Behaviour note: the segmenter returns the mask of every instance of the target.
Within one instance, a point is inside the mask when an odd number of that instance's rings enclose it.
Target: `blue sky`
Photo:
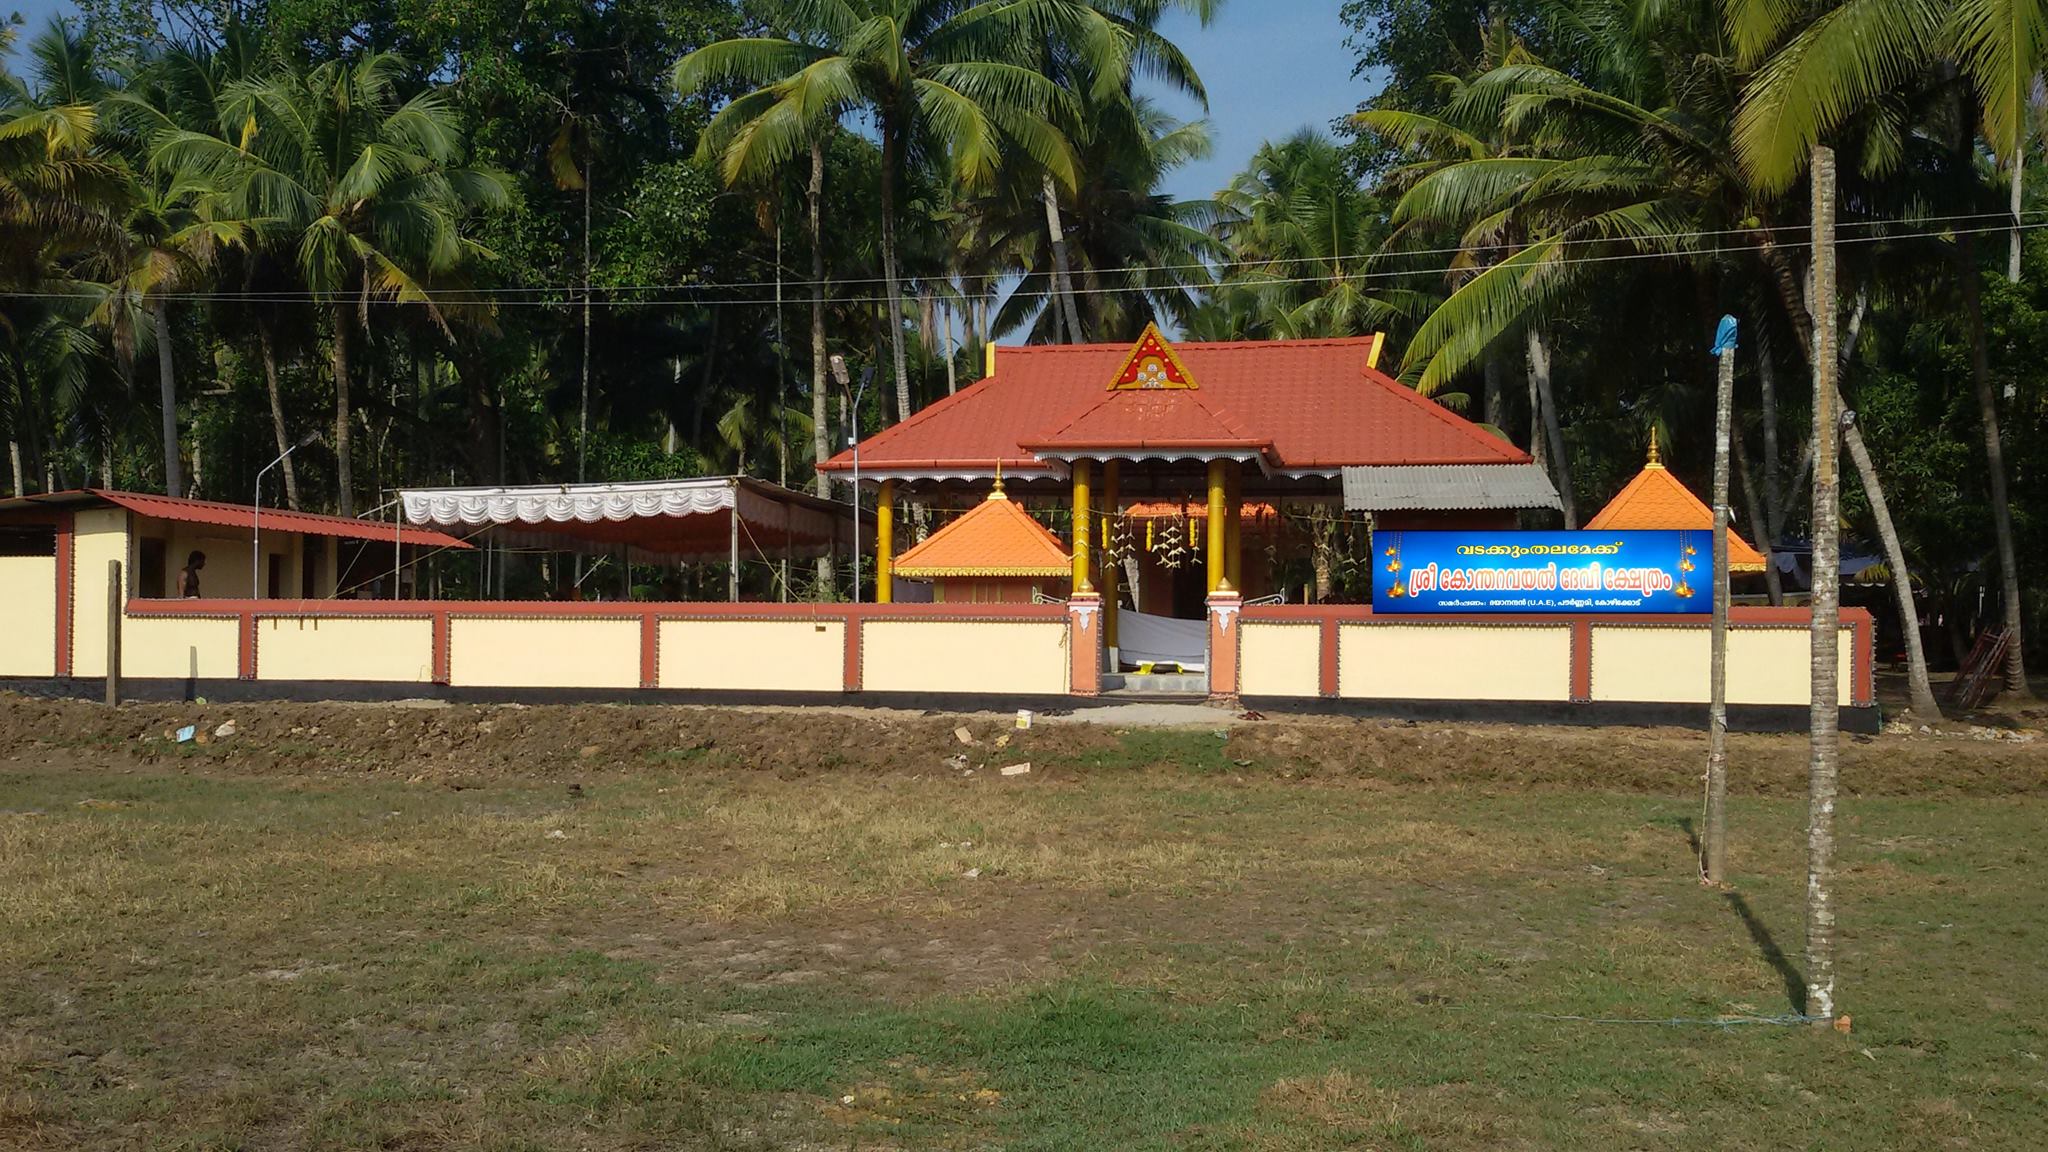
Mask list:
[[[1206,198],[1225,185],[1265,140],[1282,138],[1303,127],[1327,130],[1331,120],[1352,110],[1372,89],[1366,81],[1351,78],[1354,55],[1345,45],[1346,30],[1337,17],[1342,0],[1224,0],[1220,17],[1205,30],[1189,17],[1171,16],[1163,29],[1191,59],[1208,88],[1215,153],[1210,160],[1186,167],[1170,177],[1167,190],[1178,198]],[[71,0],[0,0],[0,12],[18,11],[31,29],[40,27],[53,12],[76,14]],[[1171,113],[1183,119],[1198,117],[1202,109],[1184,96],[1161,95],[1162,102]]]
[[[1332,120],[1351,111],[1373,91],[1367,80],[1351,78],[1356,55],[1344,44],[1348,32],[1337,16],[1342,0],[1224,0],[1221,14],[1206,30],[1188,17],[1171,17],[1162,28],[1192,61],[1208,89],[1214,153],[1210,160],[1183,168],[1168,180],[1168,191],[1180,199],[1206,198],[1227,184],[1264,141],[1286,137],[1304,126],[1327,131]],[[1201,112],[1195,102],[1179,97],[1162,97],[1162,103],[1178,117],[1193,118]]]

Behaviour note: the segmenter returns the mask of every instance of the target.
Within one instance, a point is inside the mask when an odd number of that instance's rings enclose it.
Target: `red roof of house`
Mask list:
[[[1712,530],[1713,512],[1663,466],[1653,443],[1647,464],[1629,484],[1583,526],[1588,530],[1676,529]],[[1766,558],[1731,529],[1727,537],[1730,571],[1763,571]]]
[[[1070,573],[1071,560],[1060,540],[1011,500],[997,487],[987,499],[897,558],[892,569],[899,575],[917,577],[954,576],[1060,576]]]
[[[342,517],[266,508],[255,518],[251,506],[91,488],[87,493],[138,514],[164,520],[238,529],[251,529],[252,521],[260,525],[260,530],[389,542],[396,537],[408,545],[447,548],[470,548],[464,541],[437,531]]]
[[[1529,455],[1368,366],[1377,337],[1309,340],[1188,343],[1173,347],[1194,388],[1108,392],[1109,386],[1133,352],[1126,344],[1052,345],[998,348],[993,375],[864,440],[859,448],[864,471],[951,471],[978,475],[997,466],[1028,472],[1045,467],[1027,444],[1056,455],[1113,446],[1140,447],[1163,436],[1177,440],[1221,436],[1220,449],[1264,453],[1274,468],[1330,470],[1346,465],[1526,463]],[[846,450],[822,466],[829,471],[850,471],[853,454]]]

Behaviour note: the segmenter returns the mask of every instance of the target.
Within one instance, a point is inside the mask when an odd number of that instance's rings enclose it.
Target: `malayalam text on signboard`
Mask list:
[[[1487,612],[1704,613],[1711,610],[1711,532],[1674,530],[1538,532],[1381,531],[1374,534],[1374,612],[1407,614]]]

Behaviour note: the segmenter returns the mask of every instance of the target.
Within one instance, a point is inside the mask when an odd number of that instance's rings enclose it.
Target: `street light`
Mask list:
[[[255,483],[254,498],[252,502],[252,522],[251,599],[260,598],[260,526],[261,490],[264,475],[272,468],[283,462],[296,450],[321,441],[322,434],[317,429],[308,432],[258,472]]]
[[[874,375],[873,366],[863,369],[860,385],[857,391],[852,387],[843,355],[833,354],[829,361],[832,373],[838,384],[847,394],[849,422],[848,444],[853,454],[853,546],[852,553],[853,573],[852,594],[853,602],[857,604],[861,601],[860,584],[861,564],[859,553],[859,498],[860,466],[858,426],[860,405],[866,390]]]

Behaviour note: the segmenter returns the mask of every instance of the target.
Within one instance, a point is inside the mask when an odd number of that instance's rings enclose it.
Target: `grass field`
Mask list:
[[[1733,800],[1732,892],[1705,890],[1693,879],[1690,788],[1422,786],[1300,776],[1193,731],[1109,734],[1082,749],[1040,749],[1025,777],[920,764],[880,774],[759,770],[689,747],[589,758],[574,772],[449,780],[398,772],[250,772],[208,750],[142,761],[108,748],[47,748],[0,764],[0,1146],[41,1149],[1082,1148],[2040,1148],[2048,1145],[2048,897],[2040,796],[1859,796],[1842,805],[1842,1002],[1854,1029],[1698,1021],[1796,1012],[1803,878],[1802,800],[1742,792]]]

